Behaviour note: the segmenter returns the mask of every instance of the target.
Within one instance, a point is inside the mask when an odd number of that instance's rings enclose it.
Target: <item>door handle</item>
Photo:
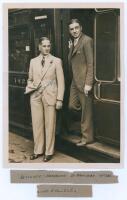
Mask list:
[[[100,99],[100,97],[101,99],[100,92],[101,83],[96,83],[94,86],[94,96],[96,99]]]

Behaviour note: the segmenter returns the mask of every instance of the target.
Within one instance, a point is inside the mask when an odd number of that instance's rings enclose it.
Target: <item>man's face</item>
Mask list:
[[[49,40],[44,40],[44,42],[43,40],[39,46],[39,49],[42,54],[46,56],[47,55],[50,53],[51,48],[51,44]]]
[[[80,24],[75,22],[75,23],[70,24],[69,27],[69,31],[72,37],[77,38],[79,37],[82,31],[82,26],[81,28]]]

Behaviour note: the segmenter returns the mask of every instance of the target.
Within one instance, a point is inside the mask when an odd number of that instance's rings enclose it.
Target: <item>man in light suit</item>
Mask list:
[[[49,161],[52,157],[54,153],[55,134],[56,122],[56,109],[60,109],[62,108],[62,104],[64,93],[64,78],[62,66],[61,59],[57,58],[50,54],[51,46],[50,40],[46,37],[42,37],[41,39],[40,37],[39,45],[40,55],[32,59],[31,59],[30,63],[28,83],[27,82],[26,93],[28,93],[33,90],[35,91],[30,95],[30,99],[32,118],[33,133],[34,141],[34,153],[30,158],[31,160],[35,159],[44,154],[44,162],[45,162]]]
[[[80,21],[77,19],[72,19],[69,23],[69,32],[71,36],[72,40],[71,40],[68,58],[69,62],[69,66],[71,67],[72,75],[72,80],[70,92],[69,107],[70,109],[77,110],[82,110],[81,119],[81,132],[82,136],[80,141],[77,144],[77,146],[82,146],[93,141],[93,131],[92,110],[92,100],[89,94],[92,88],[93,80],[93,39],[88,36],[82,33],[82,27]]]

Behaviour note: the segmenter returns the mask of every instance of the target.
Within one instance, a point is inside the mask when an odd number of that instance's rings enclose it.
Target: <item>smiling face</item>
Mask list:
[[[69,32],[74,39],[75,37],[75,39],[79,37],[82,31],[82,28],[79,23],[76,22],[69,25]]]
[[[49,40],[44,40],[40,43],[42,44],[39,44],[39,49],[41,53],[41,54],[45,55],[45,56],[49,54],[51,49],[51,44]]]

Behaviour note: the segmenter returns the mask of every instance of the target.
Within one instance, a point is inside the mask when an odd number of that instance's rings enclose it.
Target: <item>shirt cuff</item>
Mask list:
[[[85,85],[85,88],[83,88],[87,91],[90,91],[92,88],[93,87],[89,85]]]

